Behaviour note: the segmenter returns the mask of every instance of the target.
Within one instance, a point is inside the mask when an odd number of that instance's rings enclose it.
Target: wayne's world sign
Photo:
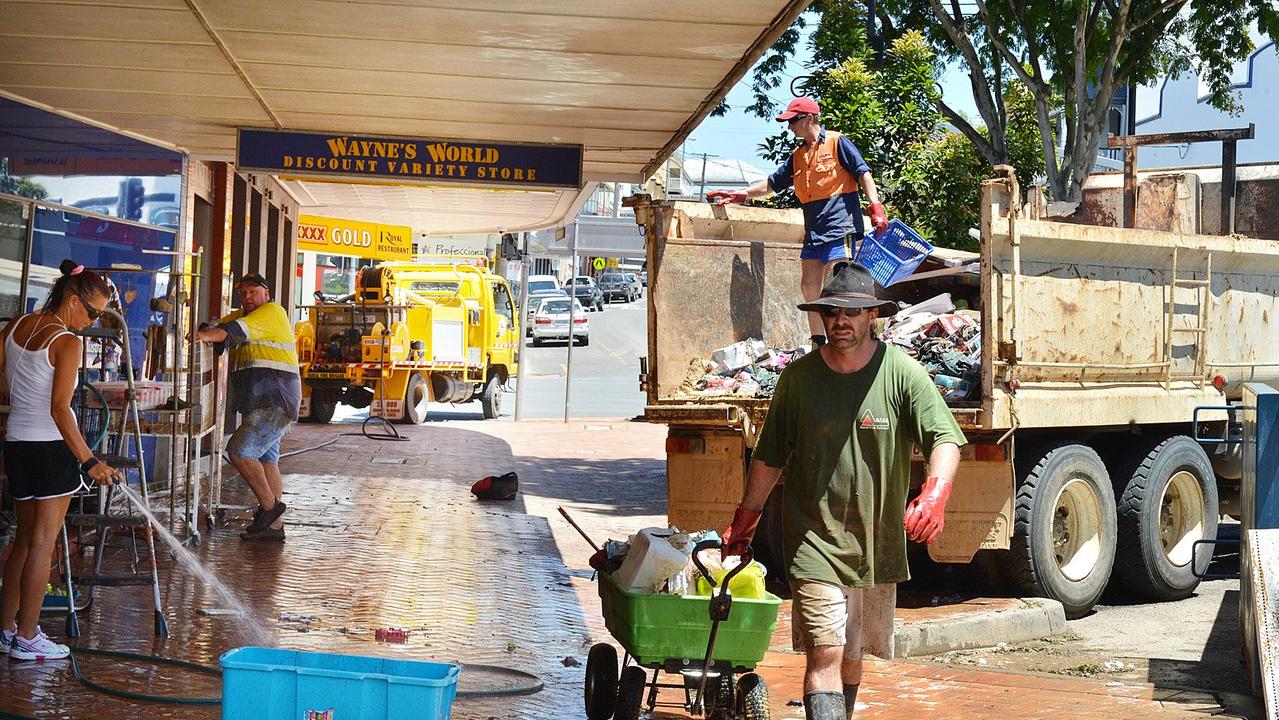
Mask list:
[[[267,172],[284,175],[306,175],[403,181],[407,183],[446,183],[555,188],[580,188],[582,179],[582,147],[578,145],[543,145],[381,137],[241,128],[238,132],[237,163],[239,169]]]

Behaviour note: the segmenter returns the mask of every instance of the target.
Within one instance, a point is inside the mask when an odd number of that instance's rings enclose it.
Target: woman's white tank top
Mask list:
[[[13,441],[49,441],[64,439],[51,417],[51,409],[54,369],[49,356],[49,346],[61,336],[72,333],[65,329],[55,335],[38,349],[30,350],[17,343],[14,337],[17,327],[7,336],[5,349],[6,355],[5,372],[10,392],[10,411],[6,424],[5,439]],[[26,317],[14,321],[22,322]]]

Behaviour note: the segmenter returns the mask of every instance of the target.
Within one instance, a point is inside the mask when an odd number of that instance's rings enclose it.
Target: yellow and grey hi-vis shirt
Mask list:
[[[299,369],[293,329],[286,310],[279,303],[268,302],[248,313],[236,310],[218,319],[216,323],[228,332],[224,346],[230,349],[231,370],[229,400],[233,409],[242,413],[261,407],[279,407],[296,419],[301,398]]]

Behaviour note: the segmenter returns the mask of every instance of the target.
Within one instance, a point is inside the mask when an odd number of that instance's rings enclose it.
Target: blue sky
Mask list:
[[[752,103],[751,84],[752,73],[748,73],[729,93],[728,101],[732,108],[726,116],[718,118],[707,118],[692,133],[684,145],[685,155],[707,153],[725,159],[742,160],[763,170],[770,170],[769,164],[758,156],[758,146],[764,138],[776,132],[781,124],[749,115],[743,109]],[[966,72],[956,67],[948,67],[939,80],[946,101],[964,115],[976,118],[977,114]],[[793,97],[789,89],[792,79],[807,73],[801,61],[792,59],[788,62],[785,75],[780,86],[770,91],[769,95],[782,107]],[[801,44],[800,56],[804,58],[809,56],[808,38],[812,31],[805,31]]]
[[[727,99],[732,108],[726,116],[718,118],[707,118],[691,134],[683,148],[687,155],[706,153],[726,159],[742,160],[766,170],[767,163],[758,156],[758,146],[764,138],[776,132],[782,126],[775,121],[760,119],[746,113],[743,109],[752,103],[749,74],[731,90]],[[972,118],[978,117],[966,73],[955,68],[948,68],[939,81],[943,89],[943,96],[950,105],[966,116]],[[792,64],[787,67],[791,73],[780,86],[768,94],[782,106],[792,97],[789,90],[790,81],[794,76],[804,74],[802,67]]]

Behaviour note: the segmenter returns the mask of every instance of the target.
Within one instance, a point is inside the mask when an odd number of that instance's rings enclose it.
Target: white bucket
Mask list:
[[[668,528],[651,527],[643,529],[629,539],[630,548],[621,566],[613,575],[614,580],[626,591],[651,594],[659,592],[669,577],[685,569],[694,546],[687,534],[676,532]]]

